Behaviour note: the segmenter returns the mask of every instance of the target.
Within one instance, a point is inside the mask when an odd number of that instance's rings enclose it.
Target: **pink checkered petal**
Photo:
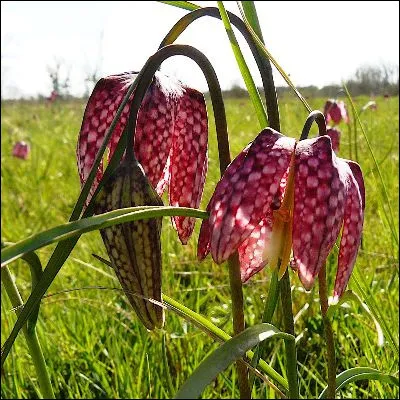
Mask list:
[[[138,160],[141,164],[152,186],[157,189],[158,194],[162,195],[168,177],[168,173],[165,169],[172,145],[174,130],[174,123],[177,97],[182,96],[183,89],[181,83],[157,72],[152,83],[147,92],[140,108],[137,120],[135,136],[135,154]]]
[[[343,221],[345,198],[344,178],[339,170],[337,158],[332,150],[330,138],[325,135],[317,138],[304,140],[297,144],[295,159],[295,183],[293,225],[293,250],[295,262],[298,269],[299,277],[304,287],[309,291],[338,236]]]
[[[269,243],[272,231],[272,213],[270,212],[267,217],[261,220],[258,226],[252,231],[250,235],[238,248],[242,282],[246,282],[255,274],[264,268],[268,261],[268,260],[263,259],[263,254],[265,247],[269,246]]]
[[[129,82],[134,78],[133,74],[126,73],[124,74],[109,76],[100,80],[96,85],[87,103],[77,144],[77,157],[78,169],[82,186],[86,182],[98,151],[103,141],[105,135],[127,90]],[[116,126],[111,139],[111,148],[120,136],[126,122],[129,105],[124,108],[123,114]],[[86,204],[88,203],[96,188],[103,174],[103,164],[101,163],[98,169],[96,177],[89,194]]]
[[[260,133],[252,143],[242,164],[234,174],[225,174],[216,187],[213,206],[210,210],[211,240],[211,251],[214,261],[219,264],[226,260],[251,233],[270,209],[273,201],[279,191],[281,179],[288,167],[295,144],[295,139],[286,137],[268,127]]]
[[[201,200],[207,169],[208,128],[206,104],[203,95],[194,89],[186,88],[183,95],[179,99],[177,107],[170,166],[169,201],[171,206],[187,207],[198,208]],[[177,231],[182,244],[186,244],[193,231],[196,218],[177,216],[171,218],[174,226]]]
[[[199,237],[197,255],[199,260],[203,260],[208,254],[210,250],[210,226],[209,219],[207,219],[202,221]],[[241,166],[248,151],[250,147],[250,143],[228,166],[223,175],[223,180],[228,183],[230,178],[232,177]],[[214,199],[219,195],[215,190],[207,206],[208,213],[214,206]]]
[[[346,287],[353,269],[360,244],[363,226],[365,201],[364,184],[361,169],[356,163],[338,159],[340,169],[345,179],[346,199],[343,229],[339,252],[338,265],[334,290],[334,298],[337,299],[342,295]]]

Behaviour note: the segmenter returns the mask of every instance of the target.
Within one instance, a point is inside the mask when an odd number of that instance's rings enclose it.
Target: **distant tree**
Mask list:
[[[350,92],[354,95],[362,95],[360,94],[369,95],[396,95],[399,91],[399,65],[382,64],[380,65],[364,65],[358,68],[354,74],[354,76],[346,82],[346,84]]]
[[[48,99],[53,101],[57,98],[68,98],[70,95],[69,91],[70,87],[70,68],[65,66],[62,60],[57,59],[54,66],[47,66],[47,70],[51,81],[52,89],[50,95]]]

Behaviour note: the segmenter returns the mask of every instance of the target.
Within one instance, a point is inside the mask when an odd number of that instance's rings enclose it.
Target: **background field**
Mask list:
[[[57,398],[127,398],[131,397],[170,398],[201,361],[217,346],[212,339],[171,312],[167,311],[165,330],[150,333],[141,325],[120,291],[109,289],[120,288],[112,270],[95,259],[92,252],[107,258],[99,233],[93,232],[82,237],[42,302],[38,326],[39,335]],[[75,157],[75,147],[85,105],[84,101],[60,102],[52,104],[21,102],[2,102],[1,142],[2,240],[15,242],[35,233],[67,221],[80,190]],[[358,128],[359,159],[366,183],[366,213],[363,247],[357,260],[356,269],[368,294],[367,302],[377,306],[394,339],[398,344],[398,246],[384,217],[390,210],[383,200],[380,182],[365,141]],[[208,257],[203,263],[197,263],[196,254],[199,223],[187,246],[182,247],[168,218],[164,218],[162,243],[163,253],[163,291],[188,307],[202,314],[227,331],[231,332],[228,272],[226,266],[216,266]],[[378,346],[377,331],[373,322],[365,311],[357,304],[348,304],[337,312],[334,322],[338,371],[357,366],[369,366],[391,374],[398,374],[398,357],[386,340],[383,346]],[[300,377],[300,393],[305,397],[317,397],[325,385],[326,373],[322,338],[322,322],[316,292],[305,293],[295,275],[291,272]],[[378,97],[376,111],[367,110],[361,117],[381,171],[388,192],[396,226],[398,222],[398,161],[399,154],[398,97],[387,99]],[[38,396],[36,376],[22,335],[17,340],[2,370],[2,398],[33,398]],[[236,155],[258,132],[258,124],[250,103],[245,99],[229,99],[226,104],[232,156]],[[269,284],[270,270],[265,269],[244,286],[246,323],[250,326],[260,321]],[[282,133],[298,138],[307,115],[299,102],[289,97],[280,100]],[[397,398],[398,390],[376,382],[363,382],[348,387],[339,394],[344,398]],[[210,119],[209,169],[202,205],[204,210],[219,176],[214,125],[212,121],[212,109],[208,107]],[[238,395],[234,369],[230,368],[202,393],[204,398],[216,397],[229,398]],[[26,264],[21,259],[9,267],[25,300],[30,293],[30,274]],[[3,344],[16,320],[8,298],[2,289],[1,337]],[[276,342],[264,357],[275,368],[285,375],[283,346]],[[11,157],[12,145],[18,140],[27,140],[31,145],[31,157],[25,161]],[[342,126],[341,157],[349,158],[349,132],[347,126]],[[337,249],[328,259],[328,277],[331,291],[336,268]],[[257,379],[254,389],[255,398],[274,394]],[[48,246],[38,252],[43,264],[47,262],[54,246]],[[310,99],[312,107],[322,110],[325,99]],[[370,98],[355,98],[357,109],[361,108]],[[163,339],[166,344],[167,367],[162,359]],[[277,312],[272,323],[280,327],[281,314]],[[351,279],[349,287],[361,295]],[[64,292],[70,289],[85,289]]]

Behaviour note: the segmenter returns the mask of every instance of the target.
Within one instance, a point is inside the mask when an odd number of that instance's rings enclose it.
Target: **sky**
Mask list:
[[[59,64],[61,78],[70,77],[71,94],[79,96],[85,92],[85,77],[97,70],[100,77],[126,71],[139,70],[150,56],[156,51],[162,39],[170,29],[187,11],[157,2],[87,1],[69,1],[1,1],[1,93],[3,98],[19,98],[25,96],[49,95],[52,88],[48,70]],[[399,1],[373,1],[369,2],[337,1],[255,1],[256,7],[267,48],[296,85],[300,86],[313,85],[320,87],[349,79],[361,65],[399,65]],[[206,16],[192,24],[179,38],[176,43],[189,44],[203,52],[213,64],[223,89],[228,89],[233,85],[244,85],[221,21]],[[202,91],[207,90],[207,84],[201,72],[194,62],[182,56],[176,56],[163,63],[162,70],[177,77],[186,84]],[[240,34],[235,32],[257,85],[261,86],[261,80],[250,52]],[[235,1],[225,1],[226,8],[239,15]],[[192,1],[203,6],[217,6],[215,1]],[[284,85],[283,79],[274,71],[276,85]]]

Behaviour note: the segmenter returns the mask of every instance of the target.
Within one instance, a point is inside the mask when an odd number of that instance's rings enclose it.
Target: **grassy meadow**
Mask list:
[[[213,339],[171,311],[166,311],[165,329],[148,333],[127,302],[113,271],[93,257],[92,253],[108,258],[98,231],[83,235],[42,301],[37,329],[57,398],[171,398],[203,359],[218,346]],[[398,343],[399,302],[398,255],[397,232],[392,231],[388,222],[392,216],[396,230],[398,225],[399,154],[398,97],[386,99],[377,97],[377,110],[367,110],[361,114],[361,119],[384,181],[390,204],[385,200],[379,175],[359,126],[357,141],[359,160],[366,184],[366,211],[363,241],[355,268],[357,282],[352,278],[349,285],[384,322],[384,342],[379,344],[377,326],[363,307],[355,303],[346,303],[335,313],[333,325],[335,335],[338,372],[357,366],[371,367],[398,376],[398,356],[390,342]],[[75,154],[76,143],[85,105],[84,101],[59,102],[52,104],[29,102],[3,102],[1,126],[1,235],[3,241],[14,242],[67,221],[80,191]],[[182,247],[168,217],[164,218],[162,239],[163,259],[163,292],[202,315],[231,334],[229,283],[227,266],[216,266],[209,257],[200,264],[196,258],[199,221],[188,245]],[[327,375],[322,321],[317,293],[318,285],[309,293],[304,291],[296,275],[290,272],[298,350],[299,391],[304,398],[316,398],[325,386]],[[19,335],[2,370],[1,391],[2,398],[38,398],[38,386],[35,372],[23,335]],[[259,133],[258,123],[250,101],[246,99],[228,99],[226,105],[232,157]],[[269,285],[270,271],[266,268],[244,286],[246,324],[250,326],[260,322]],[[337,395],[341,398],[398,398],[398,388],[375,381],[361,381],[344,387]],[[299,138],[307,114],[301,104],[295,99],[287,97],[280,100],[282,133]],[[219,178],[218,159],[212,110],[209,104],[209,168],[201,208],[205,207]],[[203,398],[224,398],[239,397],[235,369],[231,366],[203,391]],[[9,266],[24,300],[30,294],[30,273],[26,263],[20,259]],[[17,318],[2,286],[1,338],[3,344]],[[263,357],[268,363],[285,376],[283,343],[274,340]],[[344,158],[355,157],[354,141],[350,146],[349,131],[354,136],[353,117],[349,127],[341,123],[342,138],[339,155]],[[20,139],[30,143],[31,153],[27,160],[15,159],[11,154],[13,144]],[[274,398],[275,393],[257,377],[253,389],[253,398]],[[328,258],[328,282],[331,295],[336,271],[337,247]],[[55,244],[37,251],[43,265],[48,261]],[[326,99],[309,99],[312,108],[322,110]],[[278,308],[273,320],[274,325],[281,327],[282,314]],[[355,99],[357,110],[361,108],[370,98],[362,97]],[[317,133],[314,126],[310,137]]]

